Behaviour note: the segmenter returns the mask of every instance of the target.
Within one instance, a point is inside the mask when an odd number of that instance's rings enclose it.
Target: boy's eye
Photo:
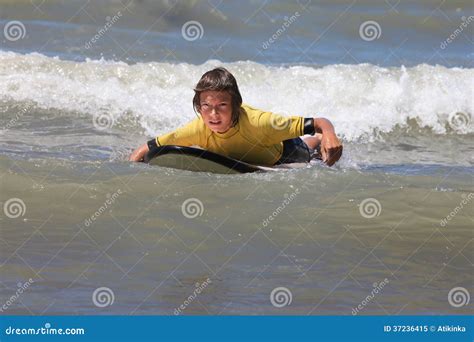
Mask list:
[[[209,107],[209,105],[208,104],[204,104],[200,106],[204,109],[210,108]]]

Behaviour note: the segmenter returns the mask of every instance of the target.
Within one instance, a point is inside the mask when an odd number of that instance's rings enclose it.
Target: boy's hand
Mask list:
[[[337,137],[334,132],[330,132],[326,133],[323,132],[321,143],[321,148],[322,160],[329,166],[331,166],[340,159],[343,150],[343,146]]]
[[[144,144],[138,148],[130,155],[129,160],[130,161],[137,162],[141,162],[144,160],[144,156],[148,153],[149,149],[147,144]]]
[[[335,133],[334,127],[330,121],[324,118],[314,118],[314,123],[315,131],[322,134],[321,146],[321,150],[322,160],[329,166],[331,166],[340,159],[341,155],[342,155],[343,147]]]

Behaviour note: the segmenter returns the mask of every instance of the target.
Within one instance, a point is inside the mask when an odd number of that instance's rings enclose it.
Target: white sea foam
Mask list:
[[[217,66],[224,65],[236,76],[245,102],[257,108],[289,115],[323,116],[331,119],[337,127],[338,132],[348,140],[372,138],[374,130],[381,132],[388,132],[398,125],[406,125],[408,119],[415,119],[420,126],[427,126],[440,135],[449,129],[460,134],[473,132],[472,116],[474,112],[473,91],[474,87],[474,69],[451,68],[423,64],[410,68],[401,67],[385,68],[367,64],[355,65],[334,65],[318,68],[306,66],[274,67],[251,62],[222,63],[214,60],[201,65],[158,63],[139,63],[134,65],[118,62],[89,60],[85,62],[64,61],[39,54],[22,55],[11,52],[0,52],[0,101],[33,102],[40,108],[61,110],[65,115],[80,112],[91,116],[106,112],[116,121],[132,119],[137,121],[148,135],[160,134],[180,126],[195,117],[192,107],[193,87],[205,71]],[[461,119],[450,125],[457,113],[461,113]]]

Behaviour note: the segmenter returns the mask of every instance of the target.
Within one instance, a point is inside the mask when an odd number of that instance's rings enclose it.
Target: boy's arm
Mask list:
[[[324,161],[328,166],[332,166],[342,156],[342,145],[337,137],[333,126],[330,121],[324,118],[305,118],[298,116],[292,116],[288,117],[268,112],[262,112],[259,117],[258,125],[261,130],[263,135],[269,144],[273,144],[288,139],[306,134],[322,133],[321,148],[321,153]]]
[[[200,118],[197,118],[190,122],[184,126],[179,128],[174,131],[151,140],[146,143],[142,145],[133,152],[129,158],[130,161],[134,161],[138,162],[142,161],[145,156],[153,146],[176,145],[185,146],[200,145],[202,139],[201,138],[202,134],[199,133],[204,129],[204,124]]]
[[[328,166],[332,166],[336,162],[338,161],[342,154],[343,147],[335,133],[334,127],[330,121],[324,118],[314,118],[314,130],[318,133],[322,133],[321,148],[321,153],[324,161]]]
[[[144,158],[144,157],[149,151],[148,143],[145,143],[139,147],[130,155],[129,160],[130,161],[138,162],[142,162]]]

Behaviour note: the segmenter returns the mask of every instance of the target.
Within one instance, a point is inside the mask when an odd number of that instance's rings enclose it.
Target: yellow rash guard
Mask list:
[[[168,145],[191,146],[198,146],[209,151],[254,164],[272,166],[281,158],[283,147],[282,141],[308,134],[314,133],[313,119],[296,116],[287,117],[253,108],[242,104],[238,124],[223,133],[217,133],[210,130],[205,124],[201,116],[172,132],[162,136],[156,137],[157,146]]]

